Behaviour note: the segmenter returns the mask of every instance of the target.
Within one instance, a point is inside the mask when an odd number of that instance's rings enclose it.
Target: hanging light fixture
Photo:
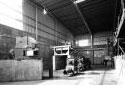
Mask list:
[[[46,9],[44,7],[43,12],[43,14],[46,15],[47,13]]]
[[[89,54],[89,51],[85,52],[88,54]]]
[[[77,0],[73,3],[80,3],[86,0]]]

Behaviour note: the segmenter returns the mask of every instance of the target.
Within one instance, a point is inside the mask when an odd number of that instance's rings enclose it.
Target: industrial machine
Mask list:
[[[20,59],[29,58],[33,58],[38,57],[38,54],[39,50],[36,45],[37,45],[37,41],[33,38],[29,36],[26,36],[22,37],[16,37],[16,45],[14,49],[15,59]]]
[[[54,52],[53,61],[53,70],[56,70],[56,68],[58,64],[56,62],[56,58],[61,56],[66,57],[66,62],[65,60],[66,63],[64,71],[63,70],[64,75],[68,75],[71,76],[87,69],[91,68],[91,61],[87,58],[83,57],[85,56],[79,55],[78,51],[74,49],[71,45],[64,45],[62,46],[54,46],[53,48]]]

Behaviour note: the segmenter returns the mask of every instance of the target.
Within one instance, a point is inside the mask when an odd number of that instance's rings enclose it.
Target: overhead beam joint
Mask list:
[[[70,0],[74,5],[74,6],[76,9],[81,18],[85,25],[90,35],[92,36],[92,33],[86,21],[85,20],[85,19],[79,8],[77,4],[74,0]]]

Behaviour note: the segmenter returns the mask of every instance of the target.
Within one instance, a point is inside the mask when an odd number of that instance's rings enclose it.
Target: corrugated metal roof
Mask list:
[[[113,27],[115,12],[115,4],[116,0],[87,0],[81,3],[77,4],[82,14],[85,19],[85,20],[89,27],[92,32],[93,33],[105,31],[113,31]],[[86,27],[84,22],[82,20],[74,5],[71,0],[29,0],[33,2],[34,2],[39,5],[46,7],[49,11],[50,12],[68,29],[75,35],[81,35],[87,33],[88,33],[88,31]]]

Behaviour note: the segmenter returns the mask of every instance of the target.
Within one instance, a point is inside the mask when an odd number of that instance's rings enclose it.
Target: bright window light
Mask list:
[[[88,40],[80,40],[79,42],[79,46],[88,46]]]
[[[86,0],[76,0],[75,3],[80,3]]]
[[[24,0],[0,0],[0,24],[6,25],[20,30],[23,30],[23,25],[22,20],[23,22],[22,8],[22,1]]]
[[[34,56],[34,52],[32,50],[28,50],[30,51],[27,51],[27,56]]]

